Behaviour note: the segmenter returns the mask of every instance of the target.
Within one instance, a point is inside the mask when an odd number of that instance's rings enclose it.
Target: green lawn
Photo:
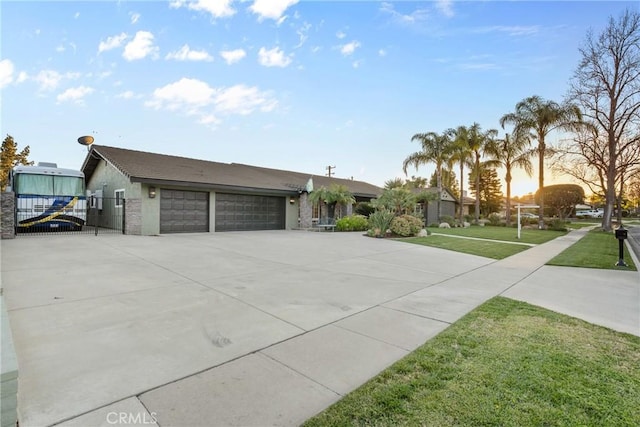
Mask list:
[[[450,250],[458,252],[481,256],[494,259],[502,259],[530,248],[529,246],[506,243],[456,238],[436,235],[432,235],[427,237],[421,237],[405,238],[401,241],[427,246]]]
[[[548,265],[581,267],[607,269],[626,269],[623,267],[616,267],[615,265],[619,258],[619,244],[612,233],[604,232],[598,229],[593,229],[581,239],[548,262]],[[625,244],[624,249],[624,259],[628,266],[628,270],[637,270]]]
[[[304,426],[577,426],[639,426],[640,420],[640,338],[617,332],[524,303],[498,297],[489,301],[470,313],[415,351],[317,416],[307,421]]]
[[[425,237],[406,238],[401,240],[411,243],[434,247],[496,259],[502,259],[528,249],[530,246],[507,243],[457,238],[433,235]],[[520,243],[540,244],[566,234],[566,232],[546,230],[526,229],[521,229],[521,239],[517,240],[517,229],[511,228],[487,226],[474,226],[467,228],[453,228],[447,229],[429,228],[430,233],[442,234]]]
[[[527,229],[521,229],[521,237],[518,241],[517,234],[517,228],[513,228],[490,226],[472,226],[468,228],[458,228],[442,229],[435,227],[427,229],[432,233],[449,234],[472,237],[499,240],[537,244],[543,243],[565,234],[567,232],[549,230]]]

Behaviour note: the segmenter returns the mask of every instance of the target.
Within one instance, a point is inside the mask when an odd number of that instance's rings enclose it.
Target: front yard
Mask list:
[[[497,297],[480,306],[434,338],[317,416],[307,421],[305,426],[378,426],[401,425],[444,426],[521,426],[534,425],[557,426],[639,426],[640,420],[640,338],[593,325],[583,321],[524,303]]]

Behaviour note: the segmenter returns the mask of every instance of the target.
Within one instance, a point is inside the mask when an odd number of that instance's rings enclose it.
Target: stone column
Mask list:
[[[142,206],[141,199],[126,199],[125,222],[125,227],[124,234],[131,235],[141,235],[141,204]]]
[[[11,239],[15,238],[15,193],[11,192],[2,192],[0,196],[1,202],[1,239]]]
[[[347,203],[346,206],[346,216],[350,216],[353,215],[353,205],[349,203]]]
[[[300,205],[299,207],[300,211],[300,228],[304,229],[312,227],[312,205],[309,201],[307,192],[303,191],[300,195],[299,201]]]

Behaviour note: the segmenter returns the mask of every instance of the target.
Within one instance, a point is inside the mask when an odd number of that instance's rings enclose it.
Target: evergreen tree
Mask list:
[[[28,161],[30,150],[29,146],[24,147],[19,153],[18,151],[18,147],[12,136],[7,135],[2,143],[0,155],[0,188],[3,192],[8,184],[9,174],[11,169],[19,164],[26,165],[32,165],[33,162]]]
[[[460,186],[454,171],[449,169],[442,169],[442,186],[451,192],[452,195],[458,199],[460,194]],[[430,187],[437,187],[437,176],[435,172],[431,175],[429,183]]]
[[[480,170],[480,187],[480,193],[478,198],[480,201],[480,213],[485,216],[500,211],[503,197],[501,189],[501,183],[496,169],[487,167],[485,165],[481,165]],[[476,180],[475,170],[469,173],[469,181],[472,182]],[[478,197],[475,188],[472,187],[471,191],[474,197]]]

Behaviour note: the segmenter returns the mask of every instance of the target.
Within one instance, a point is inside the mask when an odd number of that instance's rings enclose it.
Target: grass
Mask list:
[[[307,421],[304,426],[388,426],[392,425],[451,426],[640,426],[640,338],[617,332],[524,303],[497,297],[480,306],[434,338],[323,412]]]
[[[562,252],[547,263],[549,265],[593,268],[608,269],[621,269],[636,270],[636,267],[626,245],[624,245],[624,259],[628,266],[627,268],[615,266],[619,258],[619,244],[612,233],[594,229],[589,232],[580,240]]]
[[[444,249],[496,259],[502,259],[528,249],[529,246],[510,243],[505,242],[537,244],[543,243],[565,234],[567,232],[546,230],[526,229],[521,229],[521,239],[517,240],[517,230],[513,228],[487,226],[483,227],[477,226],[466,228],[452,228],[448,229],[432,228],[428,229],[433,233],[502,241],[506,243],[478,240],[454,238],[436,235],[425,237],[406,238],[401,241]]]
[[[432,228],[428,229],[433,233],[455,235],[479,238],[536,244],[540,244],[566,234],[566,232],[560,231],[529,229],[521,229],[521,239],[517,238],[517,228],[489,226],[472,226],[468,228],[452,228],[448,229]]]
[[[420,237],[406,238],[401,240],[411,243],[443,249],[495,259],[502,259],[530,248],[528,246],[515,244],[476,240],[455,238],[444,236],[432,235],[427,237]]]

